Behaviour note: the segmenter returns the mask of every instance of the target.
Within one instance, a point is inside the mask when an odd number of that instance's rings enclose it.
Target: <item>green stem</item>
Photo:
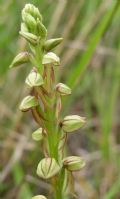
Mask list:
[[[43,52],[40,46],[38,44],[35,49],[36,53],[36,55],[35,59],[37,63],[38,72],[41,74],[43,73],[43,65],[42,64]]]
[[[64,190],[67,176],[66,173],[65,169],[62,169],[59,175],[57,180],[57,184],[55,186],[55,199],[64,199],[65,197],[65,191]]]
[[[56,145],[57,139],[56,141],[56,136],[58,132],[56,131],[55,118],[54,111],[52,110],[53,109],[48,107],[46,110],[46,116],[48,121],[45,122],[48,135],[48,136],[49,152],[50,156],[55,158],[57,161],[58,157],[58,148],[57,150]]]

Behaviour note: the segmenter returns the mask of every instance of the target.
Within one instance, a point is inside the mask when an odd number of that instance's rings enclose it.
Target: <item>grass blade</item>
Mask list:
[[[120,177],[113,185],[111,188],[106,194],[103,199],[111,199],[115,198],[117,193],[119,193],[120,189]]]
[[[67,81],[67,84],[72,88],[74,88],[78,83],[82,74],[85,70],[96,48],[96,47],[105,31],[107,27],[111,20],[111,16],[113,18],[120,4],[120,2],[116,1],[116,3],[112,3],[112,4],[108,9],[105,14],[100,23],[97,27],[95,31],[92,35],[88,44],[87,49],[84,53],[80,61],[76,67],[72,70]]]

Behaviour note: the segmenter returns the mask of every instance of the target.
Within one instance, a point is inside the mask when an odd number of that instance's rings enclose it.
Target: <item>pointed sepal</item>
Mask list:
[[[58,45],[63,41],[63,38],[54,38],[56,39],[52,39],[45,41],[45,42],[43,47],[45,51],[49,51],[56,47]]]
[[[30,54],[27,52],[22,52],[18,54],[13,60],[10,66],[8,67],[11,68],[16,67],[20,65],[24,64],[30,61]]]

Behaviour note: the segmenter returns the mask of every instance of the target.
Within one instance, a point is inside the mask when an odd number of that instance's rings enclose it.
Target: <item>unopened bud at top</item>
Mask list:
[[[58,83],[56,86],[56,91],[59,93],[61,93],[59,94],[64,96],[65,95],[70,95],[71,93],[71,89],[66,85],[62,83]]]
[[[54,38],[56,39],[52,39],[45,41],[44,45],[43,49],[44,47],[44,50],[49,51],[56,47],[58,45],[63,41],[63,38]]]
[[[30,96],[25,97],[22,101],[19,108],[20,108],[21,111],[26,111],[30,109],[39,105],[39,103],[36,97],[34,96],[28,95]]]
[[[28,52],[22,52],[18,54],[14,59],[9,67],[11,68],[16,67],[23,64],[28,62],[30,58],[30,56]]]
[[[32,15],[35,19],[40,18],[38,19],[42,21],[42,17],[37,7],[36,7],[32,4],[26,4],[23,10],[25,13],[28,13]]]
[[[66,116],[61,123],[62,129],[66,132],[71,132],[76,130],[82,127],[86,122],[85,117],[83,117],[76,115],[69,115],[71,116]]]
[[[39,195],[32,197],[32,199],[48,199],[44,196],[42,195]]]
[[[59,172],[61,168],[60,167],[54,158],[46,158],[42,159],[38,165],[37,170],[37,175],[42,178],[45,179],[46,179],[50,178],[54,176]]]
[[[32,133],[32,136],[33,140],[38,141],[42,140],[45,135],[46,135],[46,131],[44,129],[40,128],[38,129]]]
[[[43,85],[44,81],[43,83],[43,78],[42,77],[39,73],[35,71],[31,71],[27,78],[26,77],[25,83],[30,87],[34,87]]]
[[[65,158],[64,157],[63,163],[64,167],[70,171],[76,171],[81,169],[85,166],[85,162],[81,157],[75,156],[70,156]]]
[[[26,24],[28,29],[32,32],[34,32],[36,29],[36,25],[37,25],[36,21],[33,16],[28,13],[26,13],[23,9],[22,16],[23,20],[25,24]]]
[[[44,65],[48,65],[46,64],[50,65],[48,64],[59,65],[60,64],[60,60],[59,57],[54,53],[50,52],[46,54],[45,54],[43,58],[42,64]]]
[[[28,32],[32,33],[44,39],[46,38],[47,34],[47,30],[43,24],[42,21],[42,17],[38,9],[38,7],[37,9],[34,5],[30,4],[27,4],[23,10],[22,11],[22,17],[23,21],[29,30]]]

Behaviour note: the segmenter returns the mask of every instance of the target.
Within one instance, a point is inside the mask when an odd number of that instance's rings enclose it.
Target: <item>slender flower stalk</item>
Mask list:
[[[25,38],[29,45],[31,52],[22,52],[15,57],[10,67],[11,68],[30,62],[33,66],[33,68],[28,75],[25,81],[26,84],[30,90],[31,95],[25,97],[20,105],[20,110],[25,112],[26,111],[31,111],[34,119],[38,125],[38,129],[33,132],[32,135],[33,140],[38,142],[42,140],[44,150],[43,151],[45,157],[39,161],[38,167],[36,164],[36,172],[39,177],[46,180],[52,184],[53,190],[51,198],[58,199],[64,199],[70,191],[69,185],[70,185],[71,172],[78,170],[83,168],[85,164],[84,160],[80,157],[74,156],[65,157],[64,152],[67,136],[71,132],[80,128],[85,124],[85,118],[76,115],[72,115],[61,118],[62,104],[61,98],[67,95],[71,95],[71,89],[66,85],[62,83],[57,83],[55,77],[55,72],[57,68],[59,71],[60,59],[55,53],[51,52],[51,50],[61,43],[63,39],[62,38],[58,38],[47,40],[47,30],[42,21],[42,17],[38,9],[34,5],[30,4],[26,4],[22,12],[22,20],[21,26],[20,35]],[[46,199],[46,197],[42,195],[38,195],[33,197],[32,199]]]

